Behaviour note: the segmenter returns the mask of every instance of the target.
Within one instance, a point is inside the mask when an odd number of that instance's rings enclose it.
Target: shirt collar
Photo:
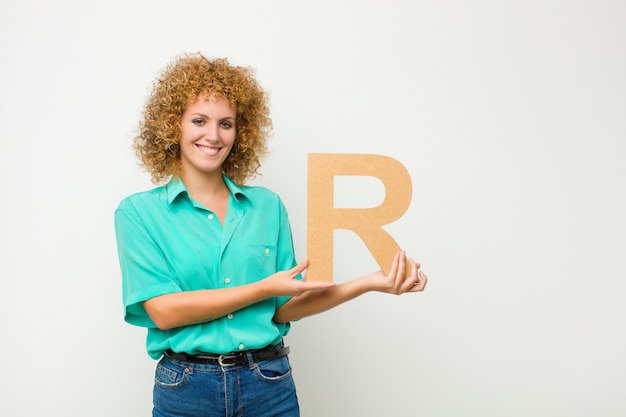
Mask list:
[[[170,179],[166,186],[167,194],[167,198],[168,204],[171,204],[180,194],[184,193],[188,195],[188,192],[181,178],[177,176]],[[237,185],[231,179],[224,175],[223,174],[223,178],[233,197],[241,204],[240,197],[242,196],[248,199],[249,197],[244,188]]]

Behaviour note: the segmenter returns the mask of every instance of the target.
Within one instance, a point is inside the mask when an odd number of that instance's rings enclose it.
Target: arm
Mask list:
[[[299,319],[326,311],[370,291],[376,291],[399,295],[408,292],[418,292],[423,291],[427,282],[427,276],[419,270],[420,265],[409,259],[411,272],[405,279],[405,262],[400,261],[405,259],[403,251],[395,255],[389,272],[386,276],[380,271],[363,276],[355,280],[317,291],[307,292],[294,297],[278,309],[274,317],[274,321],[280,323]]]
[[[278,296],[298,296],[308,291],[332,287],[333,283],[310,282],[297,280],[296,276],[306,269],[309,263],[305,260],[290,270],[278,272],[260,281],[251,284],[230,288],[169,293],[152,298],[143,303],[145,310],[159,329],[164,330],[186,325],[210,321],[228,314],[268,298]]]

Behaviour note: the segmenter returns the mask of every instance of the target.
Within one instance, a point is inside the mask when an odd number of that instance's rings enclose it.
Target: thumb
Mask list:
[[[299,263],[294,267],[291,270],[291,272],[295,275],[302,273],[307,268],[309,263],[308,259],[305,259]]]

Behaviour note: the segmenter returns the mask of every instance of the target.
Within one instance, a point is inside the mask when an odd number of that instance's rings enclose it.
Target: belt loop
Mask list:
[[[252,369],[255,365],[254,358],[253,360],[252,354],[250,351],[246,351],[248,352],[245,352],[246,357],[247,357],[249,368]]]

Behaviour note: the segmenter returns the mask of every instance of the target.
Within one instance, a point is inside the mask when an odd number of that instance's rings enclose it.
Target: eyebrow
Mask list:
[[[191,115],[193,116],[198,116],[203,117],[208,119],[212,119],[210,117],[206,115],[201,113],[196,112]],[[233,116],[228,116],[220,118],[222,120],[229,119],[233,119],[233,120],[237,119]]]

